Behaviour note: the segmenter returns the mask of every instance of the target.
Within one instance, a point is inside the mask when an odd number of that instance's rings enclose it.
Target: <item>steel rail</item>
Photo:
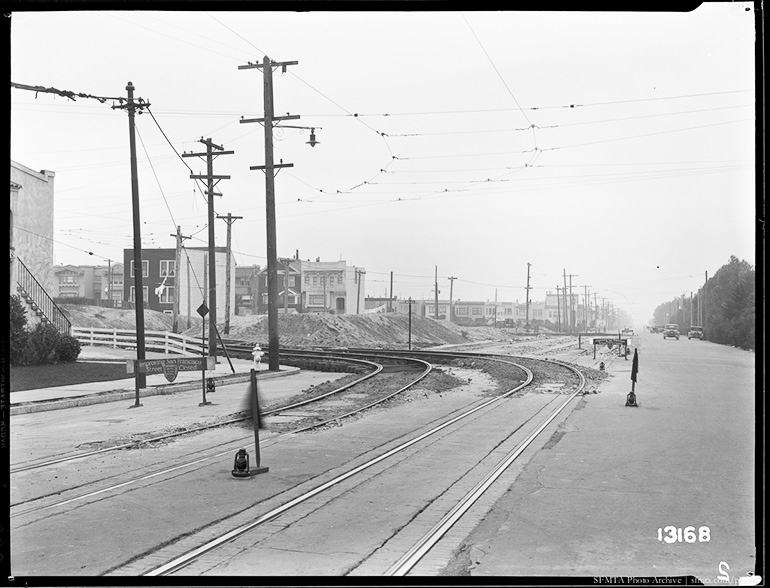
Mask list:
[[[404,576],[420,561],[441,538],[489,488],[554,419],[585,387],[585,378],[580,371],[561,362],[554,362],[565,366],[577,373],[580,383],[577,390],[573,393],[540,425],[523,441],[509,453],[470,491],[427,533],[402,557],[385,572],[384,576]]]
[[[247,524],[242,525],[199,547],[143,574],[150,577],[166,575],[183,568],[201,556],[263,524],[272,520],[295,506],[304,502],[330,488],[431,436],[457,422],[517,392],[530,384],[534,376],[530,370],[523,366],[507,362],[522,369],[527,376],[526,381],[505,393],[482,403],[440,424],[410,440],[405,442],[309,491],[272,510]]]
[[[426,361],[414,359],[426,366],[423,372],[413,381],[404,386],[395,392],[388,395],[369,404],[334,418],[302,428],[292,431],[292,433],[298,433],[302,432],[323,426],[327,424],[358,413],[377,405],[385,402],[391,398],[410,388],[423,379],[432,371],[433,366]]]
[[[189,467],[205,461],[231,453],[233,449],[229,449],[216,454],[196,459],[189,462],[147,474],[127,481],[61,501],[28,509],[11,515],[12,518],[55,507],[64,505],[98,495],[156,477],[160,475]],[[427,366],[420,376],[394,393],[388,395],[370,404],[324,422],[300,429],[291,431],[278,435],[278,438],[319,427],[329,422],[355,414],[387,400],[395,395],[404,391],[421,380],[431,371],[432,367],[428,363],[421,360],[413,360]],[[348,388],[381,372],[383,366],[376,364],[371,364],[379,367],[375,372],[333,391],[310,400],[265,412],[264,415],[275,414],[292,407],[306,404]],[[245,420],[252,417],[240,417],[240,418],[199,428],[194,430],[204,430]],[[144,440],[132,445],[163,439],[193,431],[191,430],[148,440]],[[244,439],[250,439],[252,435],[239,439],[235,439],[225,444],[240,442]],[[46,497],[40,497],[26,502],[30,502]],[[46,464],[26,468],[42,467]],[[120,446],[107,449],[116,449]],[[14,506],[20,506],[23,502]],[[133,444],[126,444],[127,447]]]
[[[251,416],[243,416],[232,419],[159,436],[147,439],[143,439],[95,450],[36,463],[21,465],[16,467],[12,466],[9,470],[9,474],[14,474],[86,458],[117,450],[131,448],[188,434],[220,427],[246,420]],[[374,371],[339,388],[313,398],[290,405],[263,412],[263,416],[279,413],[281,411],[311,403],[325,397],[345,390],[361,382],[378,374],[383,370],[384,366],[365,360],[353,359],[349,357],[343,357],[325,356],[331,360],[338,359],[347,362],[355,362],[364,364],[374,368]]]

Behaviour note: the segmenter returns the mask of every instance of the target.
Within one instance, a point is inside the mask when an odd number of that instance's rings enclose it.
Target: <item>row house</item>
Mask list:
[[[173,315],[175,298],[178,294],[179,307],[178,312],[180,317],[186,317],[188,325],[191,318],[200,318],[196,311],[203,302],[211,309],[209,301],[209,253],[206,247],[184,247],[181,252],[180,268],[176,268],[176,248],[142,249],[142,299],[146,308]],[[230,287],[227,289],[227,251],[225,247],[215,247],[214,254],[216,289],[216,305],[217,321],[224,319],[228,291],[230,296],[230,308],[232,313],[235,307],[235,280],[234,261],[231,255]],[[131,303],[136,303],[134,249],[124,249],[124,274],[123,299]]]
[[[257,307],[259,287],[258,283],[260,270],[260,265],[254,265],[250,266],[237,266],[235,269],[235,315],[249,315],[254,314],[258,311]]]
[[[303,303],[301,289],[301,262],[293,260],[280,260],[277,266],[277,277],[278,311],[286,313],[293,312],[302,312]],[[260,269],[258,276],[258,291],[257,312],[261,314],[268,313],[268,274],[267,267]]]
[[[280,261],[277,268],[278,288],[278,312],[311,312],[343,314],[362,314],[366,311],[365,292],[365,269],[347,265],[346,261],[328,262],[292,259]],[[259,271],[259,290],[258,313],[266,313],[268,307],[267,284],[267,267]]]

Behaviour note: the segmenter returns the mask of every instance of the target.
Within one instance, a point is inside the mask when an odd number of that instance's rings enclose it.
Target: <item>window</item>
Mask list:
[[[324,298],[323,296],[315,295],[310,295],[309,298],[309,306],[324,306]]]
[[[175,288],[172,286],[166,286],[161,294],[160,299],[160,303],[167,304],[172,304],[174,300],[174,292]]]
[[[317,276],[313,276],[312,281],[313,285],[317,285],[318,284],[318,280]]]
[[[129,301],[134,303],[136,302],[135,293],[135,286],[131,286],[130,290]],[[146,302],[148,299],[148,288],[147,286],[143,286],[143,302],[147,303]]]
[[[61,283],[68,284],[72,284],[76,283],[75,281],[75,277],[71,275],[66,275],[68,276],[63,276],[62,280],[61,278]]]
[[[162,277],[166,276],[171,277],[175,277],[175,260],[160,260],[160,276]]]
[[[473,307],[471,310],[473,315],[481,315],[482,313],[482,309],[479,307]]]
[[[468,308],[464,306],[458,306],[460,307],[455,307],[454,312],[458,315],[467,315],[468,313]]]
[[[342,274],[337,277],[337,282],[338,284],[342,284],[343,282]]]
[[[294,276],[289,276],[289,286],[292,287],[296,287],[296,277]]]
[[[307,273],[304,278],[304,283],[307,285],[311,284],[310,283],[310,277]]]
[[[142,277],[149,277],[149,261],[145,260],[142,260]],[[135,276],[135,267],[134,260],[131,260],[130,272],[130,276],[133,277]]]

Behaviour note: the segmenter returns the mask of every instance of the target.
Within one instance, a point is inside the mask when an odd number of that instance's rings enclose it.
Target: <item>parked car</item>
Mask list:
[[[668,337],[679,339],[679,328],[677,324],[666,324],[663,329],[663,338],[665,339]]]
[[[703,332],[702,327],[698,326],[691,326],[691,327],[688,333],[688,340],[693,338],[702,339],[703,337]]]

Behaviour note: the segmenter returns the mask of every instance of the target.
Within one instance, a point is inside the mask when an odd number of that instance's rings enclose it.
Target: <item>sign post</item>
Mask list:
[[[255,446],[255,457],[256,467],[251,470],[251,474],[254,475],[267,472],[270,469],[261,465],[259,431],[262,422],[259,403],[256,371],[251,368],[250,375],[252,390],[252,409],[254,430]]]
[[[205,344],[205,317],[209,311],[205,303],[202,303],[200,307],[197,310],[198,314],[204,319],[202,322],[202,357],[205,360],[206,349]],[[204,406],[212,403],[206,400],[206,392],[205,361],[204,361],[201,369],[202,379],[202,397],[203,399],[199,406]]]

